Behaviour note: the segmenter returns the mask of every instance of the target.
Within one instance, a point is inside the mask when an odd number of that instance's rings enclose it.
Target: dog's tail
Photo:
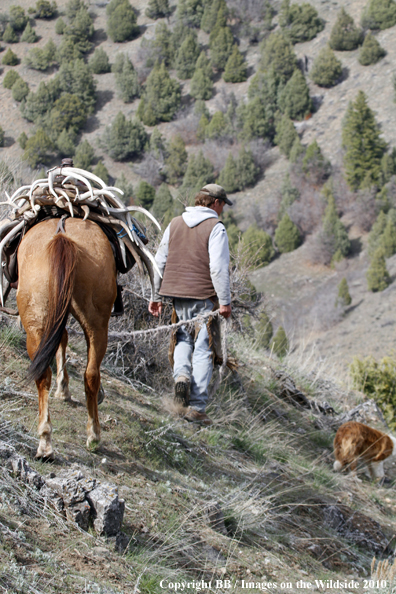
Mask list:
[[[334,471],[339,472],[341,471],[343,467],[342,463],[338,460],[336,460],[333,465]]]

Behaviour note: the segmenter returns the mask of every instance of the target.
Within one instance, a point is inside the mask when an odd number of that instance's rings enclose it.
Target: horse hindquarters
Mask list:
[[[28,377],[35,379],[39,397],[39,422],[38,431],[40,440],[36,457],[53,459],[53,450],[51,440],[52,429],[48,405],[48,398],[51,381],[50,363],[56,354],[64,333],[69,312],[74,283],[74,277],[77,254],[77,245],[63,234],[50,235],[51,239],[42,234],[43,230],[38,226],[24,237],[18,254],[19,274],[19,285],[17,295],[17,301],[22,323],[27,333],[27,349],[32,362],[28,371]]]

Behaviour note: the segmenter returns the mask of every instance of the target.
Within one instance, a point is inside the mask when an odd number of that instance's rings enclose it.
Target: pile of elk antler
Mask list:
[[[72,217],[77,217],[90,220],[108,225],[116,231],[124,264],[126,267],[126,249],[129,250],[143,273],[143,263],[149,274],[152,285],[153,283],[153,267],[160,274],[153,256],[145,246],[145,238],[140,223],[130,215],[132,211],[144,213],[161,229],[160,225],[150,212],[139,206],[125,206],[116,193],[123,195],[122,191],[115,187],[107,186],[102,179],[90,172],[70,166],[52,168],[48,173],[48,178],[37,180],[30,185],[20,187],[10,198],[6,191],[7,201],[0,203],[12,206],[12,212],[1,227],[0,258],[2,268],[0,272],[0,295],[3,306],[3,249],[26,225],[31,226],[35,221],[43,207],[55,206],[64,210]]]

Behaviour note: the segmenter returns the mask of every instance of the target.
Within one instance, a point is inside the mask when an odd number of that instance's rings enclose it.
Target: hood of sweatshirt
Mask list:
[[[197,206],[195,207],[187,207],[185,211],[182,215],[184,221],[191,229],[207,219],[214,218],[218,219],[218,215],[213,209],[201,206]]]

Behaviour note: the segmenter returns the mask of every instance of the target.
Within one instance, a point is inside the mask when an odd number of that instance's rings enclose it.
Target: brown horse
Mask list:
[[[36,458],[53,459],[54,455],[51,440],[52,430],[48,402],[51,379],[50,364],[55,355],[58,369],[56,397],[70,399],[67,372],[65,368],[67,339],[66,323],[70,312],[80,324],[84,332],[88,347],[87,362],[84,379],[88,414],[87,433],[87,446],[98,444],[100,437],[97,397],[100,385],[100,366],[106,351],[109,319],[116,296],[116,266],[110,242],[98,225],[89,220],[70,218],[65,222],[65,232],[57,232],[58,219],[51,219],[40,223],[30,229],[22,240],[18,253],[19,284],[17,294],[17,300],[20,317],[27,334],[27,349],[32,362],[29,369],[29,377],[36,381],[39,398],[39,416],[38,431],[40,440]]]

